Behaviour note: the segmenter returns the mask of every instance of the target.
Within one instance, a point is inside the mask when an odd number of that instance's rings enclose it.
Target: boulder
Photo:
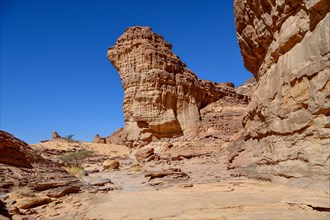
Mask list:
[[[103,163],[103,169],[108,170],[115,170],[119,169],[120,164],[119,161],[115,160],[105,160]]]

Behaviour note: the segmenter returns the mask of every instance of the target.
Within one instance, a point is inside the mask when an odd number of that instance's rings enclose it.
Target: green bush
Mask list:
[[[77,166],[87,157],[91,156],[94,152],[89,150],[80,150],[80,151],[65,153],[59,156],[58,159],[64,162],[65,163]]]

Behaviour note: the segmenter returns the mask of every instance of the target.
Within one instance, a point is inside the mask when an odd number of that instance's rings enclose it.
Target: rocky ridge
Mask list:
[[[126,136],[127,143],[131,145],[143,145],[162,138],[170,138],[184,136],[188,139],[192,139],[198,136],[199,130],[200,114],[200,110],[209,104],[218,100],[224,97],[233,97],[237,103],[247,103],[249,97],[236,93],[233,87],[226,84],[219,84],[205,80],[201,80],[190,70],[186,66],[177,55],[171,51],[172,45],[165,41],[163,37],[155,33],[148,27],[143,27],[135,26],[127,29],[121,37],[119,37],[115,45],[108,49],[108,58],[114,66],[119,72],[124,90],[124,98],[123,105],[125,122],[123,131]]]
[[[0,131],[0,148],[1,152],[0,157],[0,193],[8,192],[14,188],[12,187],[21,187],[28,186],[35,190],[44,190],[54,188],[61,186],[71,185],[73,187],[80,187],[82,185],[77,178],[69,174],[57,164],[50,160],[46,159],[29,146],[24,142],[16,138],[12,135],[4,131]],[[39,187],[46,184],[46,187]]]
[[[330,45],[329,41],[330,37],[330,4],[327,0],[304,1],[281,1],[235,0],[235,20],[238,39],[246,68],[253,73],[257,81],[256,89],[243,120],[244,128],[244,133],[240,142],[236,142],[230,150],[229,159],[230,163],[229,168],[235,168],[236,174],[274,181],[289,182],[296,184],[312,185],[328,187],[330,168],[330,98]]]

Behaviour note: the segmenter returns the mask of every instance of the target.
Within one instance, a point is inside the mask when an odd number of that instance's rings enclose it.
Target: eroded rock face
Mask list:
[[[240,174],[245,174],[259,178],[296,181],[313,178],[314,182],[329,181],[330,163],[330,78],[330,40],[330,5],[328,0],[267,1],[251,0],[235,0],[235,19],[238,39],[246,68],[253,73],[257,81],[257,86],[243,121],[245,129],[244,137],[246,141],[244,147],[240,144],[236,144],[236,150],[232,150],[230,158],[230,167],[241,168]]]
[[[236,100],[229,97],[226,98],[223,98],[206,106],[205,108],[201,109],[201,118],[200,127],[199,138],[202,139],[206,138],[214,141],[219,139],[227,142],[230,141],[231,137],[243,129],[242,122],[243,116],[248,105],[244,103],[237,103]]]
[[[75,177],[69,174],[57,164],[49,160],[47,160],[40,155],[33,149],[26,144],[25,142],[18,139],[12,135],[4,131],[0,130],[0,193],[8,192],[15,186],[19,187],[24,186],[28,186],[35,190],[40,191],[50,188],[55,188],[61,186],[70,185],[79,187],[82,186],[81,182]],[[48,185],[48,187],[40,188],[40,184]]]
[[[52,140],[61,139],[62,138],[57,132],[53,131],[52,134]]]
[[[184,135],[188,138],[192,138],[196,136],[198,132],[198,123],[200,119],[200,109],[222,97],[231,95],[239,100],[247,101],[245,96],[237,94],[233,88],[224,90],[222,85],[208,81],[201,80],[191,71],[186,66],[180,59],[180,58],[171,51],[172,45],[165,41],[163,37],[152,32],[150,27],[129,27],[122,36],[117,40],[116,45],[108,49],[108,58],[119,72],[124,90],[124,98],[123,105],[125,122],[124,129],[128,141],[147,143],[162,138],[170,138]]]
[[[104,144],[106,143],[106,138],[100,137],[99,134],[95,134],[97,135],[94,135],[93,143],[97,143]]]
[[[31,159],[25,153],[25,151],[30,150],[31,150],[26,143],[15,138],[15,137],[8,133],[0,130],[0,163],[1,163],[13,166],[25,168],[32,168]]]

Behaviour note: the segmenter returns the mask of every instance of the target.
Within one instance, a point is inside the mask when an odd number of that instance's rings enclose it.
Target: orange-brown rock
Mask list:
[[[128,144],[125,142],[127,142],[126,137],[127,135],[125,133],[123,128],[120,128],[118,129],[109,136],[106,139],[106,143],[111,144],[124,145]]]
[[[19,140],[15,138],[15,137],[8,133],[0,130],[0,163],[1,163],[13,166],[25,168],[32,168],[32,164],[33,159],[28,157],[31,154],[26,154],[26,151],[32,151],[25,142]]]
[[[235,98],[227,97],[219,100],[208,105],[204,108],[200,110],[201,116],[199,138],[204,138],[209,139],[213,141],[219,139],[223,140],[228,142],[233,135],[242,130],[243,126],[242,125],[243,116],[245,112],[247,107],[247,103],[237,103],[237,100]]]
[[[53,140],[62,138],[58,133],[54,131],[53,133],[52,131],[52,138]]]
[[[231,148],[230,167],[238,171],[240,175],[247,175],[263,179],[287,181],[303,184],[322,184],[328,188],[330,168],[330,69],[330,5],[328,0],[316,0],[312,1],[302,0],[293,1],[249,0],[235,0],[235,20],[238,39],[246,68],[253,73],[257,81],[257,86],[243,121],[245,129],[242,143],[237,143],[235,147]]]
[[[165,41],[163,37],[155,33],[148,27],[137,27],[128,28],[122,36],[117,40],[116,45],[108,49],[108,58],[119,72],[124,90],[124,98],[123,105],[125,122],[124,129],[127,140],[138,144],[144,144],[162,138],[170,138],[184,135],[189,139],[196,137],[198,133],[198,125],[200,118],[200,109],[224,96],[232,96],[244,102],[247,98],[243,95],[237,94],[232,87],[198,79],[196,75],[190,70],[186,66],[177,55],[171,51],[172,45]]]
[[[42,190],[67,185],[77,186],[78,187],[82,185],[80,181],[75,177],[69,174],[57,164],[49,160],[45,159],[23,141],[16,138],[12,135],[4,131],[0,130],[0,193],[7,192],[11,190],[15,186],[19,187],[24,186],[28,186],[35,190]],[[40,183],[47,183],[48,187],[40,188]]]
[[[94,136],[93,143],[98,143],[105,144],[106,142],[106,138],[100,137],[99,134],[97,134]]]

